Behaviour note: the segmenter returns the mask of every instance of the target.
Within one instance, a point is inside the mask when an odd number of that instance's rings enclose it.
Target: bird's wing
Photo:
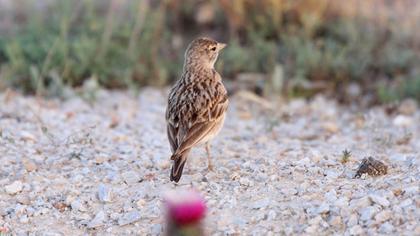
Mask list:
[[[227,109],[228,103],[227,93],[220,81],[214,86],[206,86],[206,89],[195,89],[194,97],[185,96],[178,101],[177,111],[168,105],[167,115],[168,125],[168,135],[173,151],[172,159],[176,159],[178,155],[189,149],[193,146],[198,143],[211,132]],[[194,92],[194,87],[191,88]]]

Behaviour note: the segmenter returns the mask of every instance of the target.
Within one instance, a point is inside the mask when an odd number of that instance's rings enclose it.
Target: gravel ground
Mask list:
[[[288,102],[269,103],[255,99],[245,92],[232,96],[225,126],[212,145],[215,172],[208,172],[204,148],[195,148],[191,154],[183,177],[177,186],[169,182],[170,152],[166,136],[164,115],[166,91],[144,88],[137,97],[120,92],[99,91],[96,102],[90,104],[76,96],[64,101],[39,99],[8,93],[0,96],[0,225],[16,235],[84,235],[88,234],[107,235],[160,235],[163,225],[161,198],[164,191],[175,188],[194,187],[205,196],[209,210],[206,220],[206,228],[211,235],[334,235],[420,235],[419,190],[420,166],[420,112],[410,100],[395,108],[390,116],[380,107],[364,110],[354,107],[342,107],[322,97],[317,97],[311,101],[295,100]],[[388,174],[379,177],[363,176],[357,180],[353,177],[362,158],[372,156],[388,165]],[[342,156],[343,150],[351,151],[351,156],[345,161]]]

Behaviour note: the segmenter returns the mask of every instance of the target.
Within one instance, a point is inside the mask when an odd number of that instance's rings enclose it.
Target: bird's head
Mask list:
[[[218,42],[212,39],[208,38],[199,38],[192,41],[189,45],[185,54],[185,65],[195,64],[199,63],[199,64],[213,68],[219,54],[222,49],[226,47],[226,44]]]

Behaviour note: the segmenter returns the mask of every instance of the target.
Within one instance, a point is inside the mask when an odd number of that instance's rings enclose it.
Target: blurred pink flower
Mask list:
[[[170,192],[166,195],[165,199],[165,203],[167,210],[167,215],[171,221],[175,224],[179,226],[183,226],[191,224],[198,223],[205,216],[206,210],[206,206],[205,201],[202,197],[197,191],[191,190],[182,190]]]

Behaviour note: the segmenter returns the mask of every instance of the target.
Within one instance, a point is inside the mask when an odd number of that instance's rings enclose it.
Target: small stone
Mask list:
[[[110,218],[115,221],[116,221],[120,218],[122,214],[114,212],[113,211],[110,215]]]
[[[324,203],[320,205],[317,209],[317,213],[320,214],[325,214],[329,212],[330,210],[330,208],[328,204]]]
[[[398,205],[402,208],[404,208],[410,206],[413,202],[413,200],[409,198],[405,200]]]
[[[130,224],[137,221],[141,219],[141,217],[140,213],[136,210],[129,212],[125,214],[120,218],[119,217],[118,224],[121,226],[125,225]]]
[[[358,199],[355,199],[351,200],[350,205],[350,209],[356,210],[358,209],[365,208],[369,206],[370,206],[371,202],[370,198],[366,196],[362,197]]]
[[[356,225],[352,227],[352,229],[351,227],[349,231],[350,235],[362,235],[364,232],[363,228],[359,225]]]
[[[97,164],[101,164],[107,161],[107,157],[100,155],[101,156],[96,156],[95,159],[95,163]]]
[[[341,207],[347,207],[349,204],[349,199],[346,197],[340,197],[342,198],[338,198],[334,203],[334,207],[335,206],[343,208]]]
[[[372,219],[372,218],[376,212],[377,211],[375,207],[371,206],[368,206],[368,207],[361,209],[359,213],[360,213],[360,219],[363,221],[367,221],[371,219]]]
[[[139,208],[143,207],[146,203],[147,202],[143,199],[139,199],[136,203],[136,204]]]
[[[268,213],[267,219],[270,220],[275,220],[276,216],[277,218],[277,214],[274,210],[270,210]]]
[[[30,205],[31,203],[29,196],[25,195],[18,195],[16,199],[18,203],[20,203],[24,205]]]
[[[348,227],[352,226],[357,225],[358,221],[358,218],[356,214],[352,214],[352,216],[351,214],[347,222],[347,226],[350,226]]]
[[[27,170],[25,171],[31,172],[36,170],[37,169],[37,165],[31,160],[25,159],[22,161],[24,168]]]
[[[378,195],[369,195],[370,198],[373,202],[378,204],[384,207],[386,207],[390,205],[390,202],[385,198],[387,197],[383,197]]]
[[[330,221],[329,223],[331,223],[329,224],[335,227],[341,227],[342,223],[342,220],[340,216],[333,216]]]
[[[231,180],[236,180],[240,178],[240,174],[236,172],[235,172],[231,174],[230,177]]]
[[[322,126],[322,128],[326,131],[330,133],[337,133],[339,130],[339,128],[335,122],[325,122]]]
[[[98,199],[103,202],[111,202],[112,200],[112,194],[111,187],[110,189],[107,185],[101,184],[100,184],[98,188]]]
[[[336,201],[337,199],[337,194],[335,190],[333,189],[331,190],[325,194],[324,195],[326,199],[329,203],[332,203]]]
[[[88,223],[87,227],[90,228],[96,228],[101,226],[104,225],[104,221],[106,220],[106,214],[102,210],[98,212],[92,220]]]
[[[263,199],[262,199],[255,201],[253,205],[252,204],[252,209],[256,209],[265,208],[270,204],[270,200],[269,198],[265,198]]]
[[[61,212],[64,212],[68,207],[69,206],[64,203],[66,202],[60,201],[53,204],[54,209],[55,208]]]
[[[26,142],[27,141],[35,142],[37,140],[34,135],[26,131],[22,131],[20,132],[21,138],[22,140]]]
[[[125,183],[129,184],[133,184],[137,183],[141,181],[141,178],[136,172],[132,171],[127,171],[129,172],[124,172],[122,173],[122,177]]]
[[[419,186],[417,185],[413,186],[412,186],[404,188],[404,190],[405,194],[411,196],[409,195],[414,195],[418,193],[419,191]]]
[[[87,211],[87,210],[84,206],[80,201],[76,199],[77,200],[72,201],[70,205],[72,210],[83,212]]]
[[[6,193],[7,193],[11,195],[17,194],[18,192],[22,191],[23,185],[21,181],[16,181],[9,185],[6,185],[5,188]]]
[[[420,225],[417,225],[414,231],[415,236],[416,235],[420,235]]]
[[[317,233],[319,228],[318,224],[314,224],[312,225],[311,225],[305,229],[305,232],[309,234],[313,234]]]
[[[162,233],[162,226],[158,224],[154,224],[152,227],[152,231],[151,229],[152,235],[161,235]]]
[[[379,232],[384,233],[392,233],[394,231],[394,227],[391,223],[387,222],[383,223],[379,228]]]
[[[413,99],[406,99],[402,101],[398,108],[398,110],[400,114],[409,116],[414,114],[416,112],[417,108],[417,102]]]
[[[398,115],[394,118],[393,123],[394,125],[400,127],[408,127],[412,125],[413,123],[413,122],[412,118],[405,115]]]
[[[244,177],[242,179],[241,177],[239,181],[241,185],[246,186],[252,186],[252,180],[251,182],[248,178]]]
[[[20,223],[25,224],[29,222],[29,220],[27,216],[28,215],[24,215],[20,217],[19,220]]]
[[[338,179],[336,178],[340,177],[341,173],[337,171],[333,170],[327,170],[323,173],[325,174],[327,178],[332,179]]]
[[[376,213],[375,219],[377,223],[381,223],[386,221],[391,218],[392,214],[392,212],[388,210],[384,210],[386,211],[382,211],[377,214]]]

